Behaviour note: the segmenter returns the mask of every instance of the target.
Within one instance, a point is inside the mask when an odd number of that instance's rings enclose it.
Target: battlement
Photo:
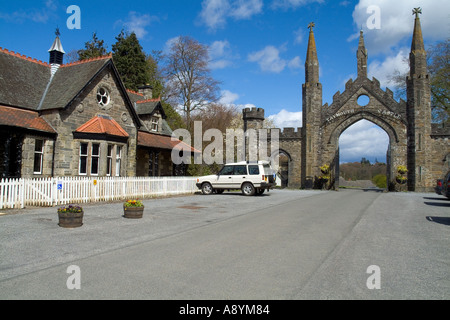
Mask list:
[[[286,139],[301,139],[302,137],[302,128],[298,127],[296,132],[295,129],[296,128],[289,127],[287,128],[283,128],[283,131],[280,130],[279,136],[281,140]]]
[[[257,120],[264,121],[265,117],[265,110],[262,108],[245,108],[247,109],[243,109],[243,119],[244,121],[251,120]]]

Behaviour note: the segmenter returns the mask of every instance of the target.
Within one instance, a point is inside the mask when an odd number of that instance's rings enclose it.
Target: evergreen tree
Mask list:
[[[78,51],[78,59],[81,60],[91,59],[92,58],[104,56],[108,54],[103,40],[99,40],[97,37],[96,32],[93,32],[93,37],[91,41],[85,43],[85,49],[79,50]]]
[[[120,34],[116,38],[117,42],[112,47],[113,55],[113,59],[119,73],[126,88],[132,90],[137,91],[139,86],[149,83],[150,79],[149,65],[147,62],[146,57],[134,31],[130,34],[126,33],[122,30]]]

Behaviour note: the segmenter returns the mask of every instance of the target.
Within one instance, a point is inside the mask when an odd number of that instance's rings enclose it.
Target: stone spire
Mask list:
[[[410,59],[410,76],[416,75],[418,76],[427,74],[427,61],[425,48],[423,38],[420,19],[419,14],[423,14],[421,8],[415,8],[413,11],[413,15],[415,15],[415,23],[412,42],[411,48]]]
[[[308,46],[305,66],[306,76],[306,83],[319,83],[319,63],[317,55],[317,51],[313,29],[315,26],[314,22],[311,22],[308,27],[310,29]]]
[[[361,29],[360,34],[359,43],[357,53],[357,76],[366,78],[367,76],[367,66],[368,54],[365,45],[363,32]]]

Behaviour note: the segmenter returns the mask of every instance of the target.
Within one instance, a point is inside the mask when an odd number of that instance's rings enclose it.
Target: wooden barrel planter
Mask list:
[[[145,206],[139,207],[128,207],[124,206],[124,217],[130,219],[140,219],[143,217],[144,207]]]
[[[82,226],[83,224],[83,219],[84,213],[83,211],[78,213],[64,212],[58,212],[59,224],[57,224],[61,227],[66,228],[77,228]]]

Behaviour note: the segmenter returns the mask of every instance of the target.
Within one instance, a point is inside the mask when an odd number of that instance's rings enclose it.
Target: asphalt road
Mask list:
[[[129,220],[122,217],[121,203],[89,205],[85,206],[84,227],[70,230],[57,227],[56,208],[28,209],[0,216],[0,299],[82,299],[225,300],[382,299],[450,299],[450,201],[434,194],[394,193],[357,190],[344,190],[336,192],[277,190],[260,197],[245,197],[237,193],[207,196],[198,195],[145,201],[146,209],[143,220]],[[74,273],[67,273],[70,266],[80,268]],[[79,284],[79,289],[69,290],[68,285]]]

